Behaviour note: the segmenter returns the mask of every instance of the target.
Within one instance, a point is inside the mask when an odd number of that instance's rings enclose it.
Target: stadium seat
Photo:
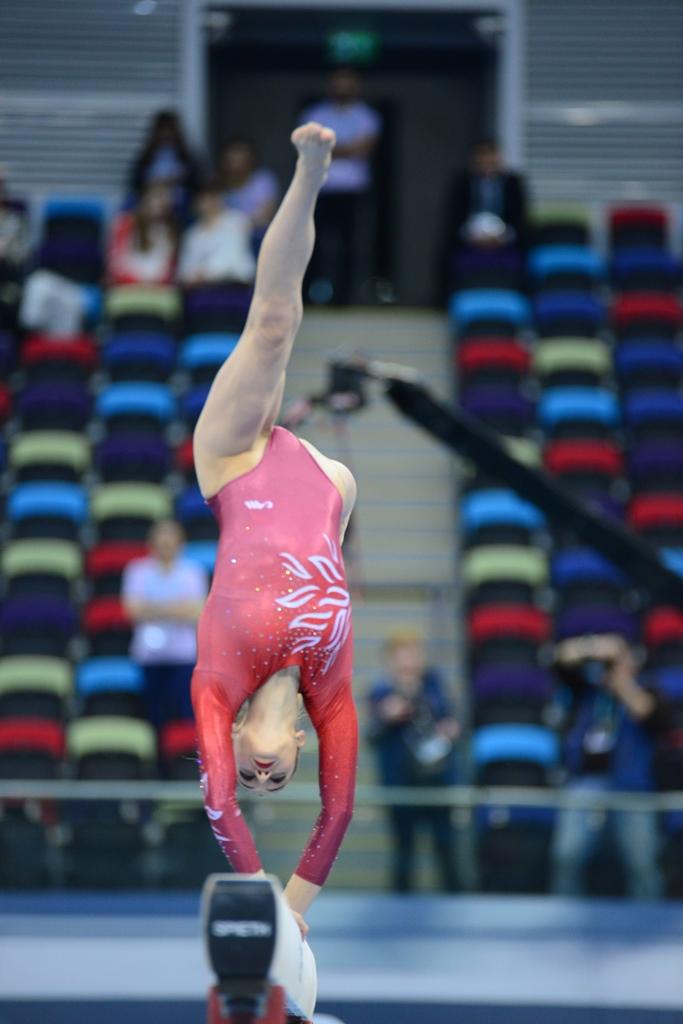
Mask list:
[[[616,634],[634,643],[638,638],[639,631],[637,622],[633,615],[617,607],[597,605],[566,608],[555,617],[555,632],[558,640],[587,635]]]
[[[61,658],[27,654],[0,658],[0,718],[13,717],[64,720],[73,691],[71,663]]]
[[[577,245],[582,246],[589,244],[590,227],[589,215],[586,209],[576,206],[546,206],[532,211],[532,234],[535,245]]]
[[[665,211],[657,208],[641,207],[618,207],[610,212],[609,223],[610,244],[613,250],[639,248],[644,246],[666,248],[668,223]]]
[[[81,715],[98,715],[144,717],[145,713],[143,699],[144,681],[142,669],[128,657],[96,657],[85,661],[78,666],[76,673],[76,691],[81,703]]]
[[[558,290],[589,290],[604,278],[605,272],[603,262],[595,251],[586,247],[577,245],[548,245],[534,248],[529,256],[528,265],[533,287],[537,290],[553,289]]]
[[[188,438],[175,448],[175,465],[177,469],[184,477],[187,483],[194,483],[196,479],[194,464],[193,443],[192,438]]]
[[[108,386],[96,397],[95,414],[106,422],[109,430],[130,431],[136,430],[161,431],[175,414],[175,399],[169,388],[164,384],[152,382],[118,382]]]
[[[4,424],[9,419],[12,408],[12,398],[10,390],[6,385],[0,383],[0,424]]]
[[[531,359],[527,348],[517,340],[510,338],[476,337],[461,340],[457,348],[456,358],[461,388],[488,385],[516,388],[529,370]]]
[[[210,387],[210,383],[205,383],[198,386],[193,387],[184,394],[181,400],[181,415],[188,429],[192,429],[195,425],[205,403]]]
[[[483,251],[477,248],[464,248],[460,247],[454,255],[454,284],[460,291],[479,288],[517,290],[521,288],[523,277],[523,260],[520,252],[512,248],[488,249]]]
[[[112,335],[107,339],[103,351],[102,361],[113,382],[132,381],[140,381],[165,382],[174,367],[176,356],[176,346],[173,337],[165,333],[155,333],[148,331],[120,333]]]
[[[683,664],[683,613],[677,608],[662,606],[653,607],[643,618],[643,638],[648,654],[648,665],[653,669],[659,669],[675,667],[680,668]]]
[[[462,291],[452,297],[449,307],[449,313],[452,324],[459,334],[484,335],[499,334],[505,336],[513,335],[529,322],[529,308],[527,300],[518,292],[492,289],[476,289],[469,291]]]
[[[491,665],[537,665],[539,647],[550,639],[550,620],[547,613],[524,604],[497,604],[477,607],[467,614],[467,632],[470,642],[470,657],[473,670],[478,670]]]
[[[72,431],[46,431],[37,430],[15,435],[12,439],[9,455],[9,465],[14,472],[18,483],[45,481],[76,483],[89,468],[90,460],[90,443],[83,434]]]
[[[505,699],[517,699],[531,701],[544,705],[552,698],[554,690],[554,682],[548,671],[534,665],[489,665],[476,670],[472,679],[472,691],[477,701],[491,701]]]
[[[175,781],[186,781],[195,782],[198,775],[198,744],[195,724],[193,720],[182,720],[167,723],[161,730],[159,740],[160,758],[165,777]]]
[[[35,537],[75,540],[87,514],[87,497],[82,487],[74,483],[50,482],[20,483],[10,494],[7,505],[7,515],[13,536],[17,539]]]
[[[121,578],[126,565],[134,559],[145,557],[148,553],[147,543],[110,542],[97,545],[89,551],[86,557],[86,574],[91,584],[94,597],[112,597],[119,595],[121,584]]]
[[[27,597],[8,598],[0,608],[0,633],[3,643],[4,656],[31,654],[64,657],[68,643],[77,630],[77,618],[75,608],[61,599],[32,595]]]
[[[97,344],[88,336],[79,336],[68,339],[57,339],[34,335],[27,339],[22,347],[20,362],[30,382],[49,381],[54,382],[59,381],[81,383],[85,382],[96,367],[98,359]]]
[[[668,699],[677,703],[683,702],[683,665],[661,669],[660,671],[649,672],[646,678],[647,684],[662,694]]]
[[[547,583],[548,572],[547,557],[543,551],[529,546],[507,545],[482,545],[469,550],[462,559],[461,578],[467,594],[469,606],[488,604],[517,604],[532,603],[536,591]]]
[[[460,506],[460,521],[466,543],[482,544],[528,543],[532,535],[544,527],[545,523],[544,516],[536,507],[517,496],[513,491],[489,488],[471,492],[462,499]]]
[[[533,362],[534,368],[544,387],[575,387],[600,385],[612,372],[612,357],[609,349],[605,343],[597,339],[555,337],[542,342],[535,349]]]
[[[236,285],[196,287],[187,292],[185,298],[185,326],[187,334],[226,332],[241,332],[247,316],[252,295],[251,288]]]
[[[551,337],[573,335],[587,337],[595,336],[605,321],[605,312],[603,304],[589,293],[578,291],[559,291],[552,290],[539,295],[534,299],[533,306],[534,320],[540,337]]]
[[[552,772],[558,768],[560,751],[558,737],[551,729],[528,725],[495,725],[475,730],[472,743],[473,760],[479,783],[485,785],[547,785]]]
[[[206,541],[193,541],[186,544],[183,549],[183,555],[188,558],[198,562],[204,569],[208,575],[212,575],[215,565],[218,548],[218,542],[208,540]]]
[[[125,285],[109,289],[105,301],[105,314],[109,322],[115,326],[116,333],[124,333],[142,331],[150,331],[164,333],[173,327],[180,317],[182,309],[180,297],[177,289],[171,286]]]
[[[64,756],[65,742],[64,728],[60,723],[48,719],[27,717],[0,718],[0,779],[54,779],[60,776]]]
[[[207,333],[194,335],[187,338],[181,348],[178,361],[179,368],[185,370],[189,373],[194,384],[204,384],[211,381],[218,369],[235,348],[239,339],[239,335],[235,333]]]
[[[39,267],[51,271],[80,284],[96,284],[101,280],[104,268],[102,251],[99,241],[79,238],[53,238],[45,239],[38,249],[36,262]]]
[[[176,517],[181,524],[189,541],[213,541],[217,539],[218,535],[217,523],[211,510],[202,496],[197,486],[193,486],[183,492],[176,501]]]
[[[493,429],[503,434],[514,435],[522,434],[535,423],[535,406],[533,400],[517,390],[506,387],[497,387],[485,385],[466,389],[461,395],[461,404],[465,411],[476,417]]]
[[[611,266],[611,275],[615,289],[620,292],[673,292],[681,283],[681,266],[673,256],[659,248],[629,248],[615,252]]]
[[[83,431],[89,417],[91,403],[89,394],[82,385],[72,382],[40,382],[26,386],[18,396],[18,412],[22,427],[27,430],[51,429],[69,431]]]
[[[80,241],[101,244],[106,210],[101,200],[75,197],[50,197],[43,206],[42,214],[44,239],[51,241]]]
[[[623,403],[624,415],[627,426],[631,429],[636,443],[662,441],[679,442],[683,441],[683,396],[671,390],[654,389],[632,390],[626,395]]]
[[[676,547],[664,547],[659,550],[660,557],[667,566],[679,575],[683,576],[683,547],[680,546]]]
[[[165,488],[157,484],[138,482],[134,483],[111,483],[101,484],[93,490],[91,500],[91,516],[98,529],[98,538],[100,542],[111,541],[145,541],[151,525],[155,520],[168,517],[172,511],[171,497]]]
[[[576,494],[588,495],[608,492],[616,480],[623,474],[624,464],[622,451],[617,445],[607,440],[593,439],[589,440],[567,439],[552,442],[546,446],[544,453],[544,465],[548,471]]]
[[[631,502],[628,513],[628,521],[631,528],[655,545],[671,547],[683,547],[683,489],[677,493],[669,494],[663,493],[636,495]]]
[[[538,408],[539,421],[545,431],[555,439],[570,438],[599,438],[608,435],[619,425],[620,419],[619,403],[615,394],[604,388],[563,388],[547,388],[540,397]]]
[[[556,552],[551,561],[551,578],[562,608],[593,606],[597,604],[618,607],[624,591],[628,585],[627,577],[620,569],[591,549],[575,547]]]
[[[102,481],[108,483],[131,481],[137,481],[160,484],[170,468],[170,450],[164,439],[160,436],[144,432],[127,430],[121,433],[115,433],[105,438],[96,448],[95,463]]]
[[[147,722],[135,718],[114,716],[91,716],[72,720],[67,731],[67,752],[79,779],[108,779],[129,780],[153,777],[156,755],[156,737],[153,727]]]
[[[649,340],[634,339],[622,343],[616,350],[614,360],[617,376],[623,389],[636,388],[641,389],[646,388],[677,389],[683,380],[683,350],[671,342],[657,339]]]
[[[80,577],[82,569],[82,555],[80,546],[70,541],[57,539],[47,540],[32,538],[9,542],[0,556],[0,568],[7,582],[8,593],[12,596],[36,595],[61,597],[68,600],[76,580]]]
[[[126,656],[129,650],[132,630],[132,625],[122,603],[117,596],[94,598],[86,604],[83,613],[83,628],[90,645],[90,652],[93,657],[111,657]]]
[[[6,379],[15,366],[16,360],[18,343],[13,333],[8,330],[0,330],[0,379]]]
[[[634,293],[624,295],[616,299],[612,307],[612,322],[617,336],[622,339],[644,337],[650,337],[662,339],[673,339],[683,323],[683,310],[676,298],[670,295],[654,293]]]
[[[555,827],[556,813],[553,808],[496,806],[479,808],[476,817],[476,853],[478,868],[478,888],[485,893],[526,894],[539,895],[547,893],[550,884],[552,840]]]

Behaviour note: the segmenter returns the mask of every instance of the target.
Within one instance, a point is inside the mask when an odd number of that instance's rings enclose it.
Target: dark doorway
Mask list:
[[[361,303],[394,300],[406,305],[432,305],[437,292],[436,269],[449,181],[475,138],[495,125],[494,95],[496,48],[478,28],[483,14],[436,12],[371,12],[245,9],[218,9],[209,18],[210,142],[213,159],[230,136],[249,136],[256,142],[263,165],[274,169],[284,189],[293,169],[293,152],[287,140],[304,105],[323,93],[326,73],[337,63],[354,62],[364,76],[364,99],[382,115],[383,131],[373,160],[374,186],[367,226],[369,255],[356,296]]]

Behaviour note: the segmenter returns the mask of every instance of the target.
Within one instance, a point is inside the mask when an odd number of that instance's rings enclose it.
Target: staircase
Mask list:
[[[355,659],[355,689],[363,732],[365,716],[364,697],[381,666],[383,637],[394,627],[413,625],[424,633],[431,659],[455,688],[457,608],[453,591],[455,540],[453,460],[446,451],[396,411],[373,382],[368,389],[368,407],[336,424],[322,414],[304,425],[299,433],[329,456],[347,463],[358,482],[358,500],[345,555],[354,601]],[[284,407],[294,398],[320,393],[327,385],[327,361],[361,350],[377,359],[407,364],[418,369],[434,392],[448,401],[453,390],[446,319],[440,314],[415,310],[352,310],[348,311],[307,311],[290,363]],[[382,808],[358,808],[331,881],[337,887],[386,885],[388,843]],[[272,802],[254,805],[249,816],[267,867],[286,876],[295,864],[316,813],[315,808]],[[297,781],[317,781],[316,737],[309,724],[306,753],[302,756]],[[373,752],[362,742],[358,782],[375,783]],[[429,883],[431,864],[420,872],[422,881]]]

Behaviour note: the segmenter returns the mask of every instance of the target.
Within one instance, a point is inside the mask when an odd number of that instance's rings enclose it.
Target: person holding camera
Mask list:
[[[646,792],[653,789],[652,757],[654,736],[667,727],[666,706],[659,696],[639,683],[637,662],[633,650],[620,635],[595,635],[567,639],[558,644],[555,653],[555,672],[566,687],[567,703],[564,725],[564,743],[567,786],[573,790]],[[641,811],[613,811],[597,825],[594,811],[568,808],[559,813],[553,848],[553,888],[557,895],[575,895],[583,891],[583,871],[607,822],[611,822],[615,841],[625,869],[628,894],[634,898],[657,899],[662,894],[658,862],[657,820],[654,813]]]
[[[388,672],[374,683],[369,696],[370,712],[369,739],[376,751],[382,785],[411,787],[452,785],[456,780],[455,763],[455,745],[461,731],[438,673],[427,665],[423,639],[417,631],[401,628],[388,636],[384,649]],[[421,806],[417,805],[395,805],[388,808],[394,843],[394,855],[392,887],[397,892],[409,892],[413,887],[413,869],[416,832],[422,820],[431,830],[442,886],[448,892],[458,889],[449,806]]]

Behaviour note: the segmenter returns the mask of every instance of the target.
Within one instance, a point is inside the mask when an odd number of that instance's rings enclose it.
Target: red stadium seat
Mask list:
[[[672,525],[683,526],[683,494],[646,494],[634,498],[629,508],[628,517],[629,523],[634,530],[639,531],[663,525]]]
[[[146,543],[130,542],[108,542],[97,545],[87,553],[85,566],[87,575],[93,583],[96,598],[108,595],[118,595],[120,588],[121,576],[127,564],[135,559],[145,557],[148,553],[148,547]]]
[[[60,760],[64,757],[65,745],[65,735],[63,727],[58,723],[52,720],[36,718],[7,718],[0,720],[0,752],[17,751],[47,755],[56,760]]]
[[[651,610],[645,619],[643,626],[643,637],[646,645],[651,648],[671,643],[680,644],[683,640],[683,612],[675,608],[669,607],[659,607]]]
[[[104,596],[95,598],[86,605],[83,616],[83,626],[90,644],[92,656],[113,656],[126,655],[129,648],[132,624],[121,601],[115,596]]]
[[[576,440],[562,440],[549,444],[546,448],[543,456],[545,468],[554,475],[585,471],[601,473],[618,477],[623,471],[624,465],[623,454],[618,446],[608,441],[596,439],[588,441]]]
[[[84,376],[92,373],[98,362],[98,347],[90,336],[78,336],[56,340],[39,335],[33,335],[27,339],[21,350],[20,358],[21,366],[30,371],[61,365],[78,368]]]
[[[194,720],[181,720],[167,723],[160,732],[160,750],[163,758],[170,759],[189,754],[195,754],[197,750],[197,732]]]
[[[683,311],[680,303],[673,297],[669,295],[656,293],[635,293],[624,295],[617,299],[612,308],[612,318],[617,331],[624,331],[638,324],[652,325],[660,324],[666,327],[671,331],[677,330],[683,322]]]
[[[11,396],[11,392],[7,386],[0,384],[0,422],[6,421],[9,417],[12,405]]]
[[[468,339],[459,345],[456,358],[459,369],[464,373],[471,373],[492,368],[504,368],[522,374],[528,371],[530,363],[530,355],[527,349],[520,343],[512,339],[489,337]]]
[[[189,438],[179,445],[175,453],[175,460],[177,468],[183,473],[189,473],[194,470],[194,460],[192,439]]]
[[[468,631],[473,643],[479,644],[493,638],[508,635],[519,636],[535,643],[540,644],[548,640],[550,636],[550,618],[546,613],[536,608],[527,606],[495,604],[479,607],[473,610],[468,618]]]
[[[668,217],[664,210],[654,207],[623,207],[612,210],[609,220],[609,231],[612,247],[616,249],[621,248],[651,246],[662,247],[666,245],[668,226]]]

